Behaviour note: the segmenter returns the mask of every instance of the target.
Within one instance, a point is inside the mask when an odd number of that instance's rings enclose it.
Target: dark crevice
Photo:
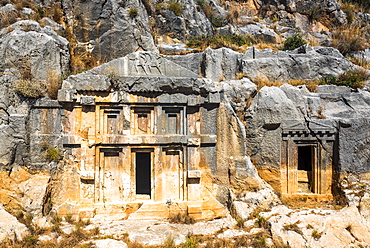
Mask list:
[[[352,109],[355,110],[348,102],[347,99],[342,96],[341,97],[341,98],[346,105]]]

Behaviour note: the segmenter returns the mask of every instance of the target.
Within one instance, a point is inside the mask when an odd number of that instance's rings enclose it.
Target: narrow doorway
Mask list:
[[[143,195],[148,195],[150,199],[151,193],[151,153],[149,152],[136,152],[135,170],[136,172],[136,194]]]
[[[298,191],[301,193],[314,193],[313,190],[314,187],[313,176],[314,160],[315,162],[314,155],[314,146],[299,146],[298,149]]]

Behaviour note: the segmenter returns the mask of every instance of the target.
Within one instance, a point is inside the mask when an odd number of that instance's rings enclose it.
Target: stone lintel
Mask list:
[[[197,179],[201,178],[201,171],[199,170],[188,170],[187,175],[188,178],[192,178],[193,180],[193,178]]]
[[[95,105],[95,98],[92,96],[81,96],[80,99],[80,104],[83,105]]]
[[[44,97],[37,100],[35,104],[34,103],[33,108],[61,108],[61,106],[57,100],[53,100],[49,98]]]

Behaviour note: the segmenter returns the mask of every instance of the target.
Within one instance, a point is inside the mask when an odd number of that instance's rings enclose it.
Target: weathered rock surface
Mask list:
[[[77,42],[77,46],[74,52],[80,55],[87,52],[91,52],[103,61],[108,61],[139,50],[152,51],[157,52],[149,27],[150,23],[148,14],[142,2],[137,0],[131,0],[126,2],[118,1],[91,1],[75,2],[67,0],[62,0],[63,11],[65,12],[67,25],[71,27]],[[131,17],[129,13],[130,9],[135,9],[138,13]]]
[[[122,241],[119,241],[111,239],[104,239],[102,240],[98,240],[94,242],[95,246],[98,248],[109,248],[113,247],[118,248],[126,248],[128,247],[127,244]]]
[[[280,39],[279,35],[273,30],[260,23],[255,23],[257,24],[250,24],[243,26],[237,27],[236,31],[240,34],[243,35],[249,35],[267,43],[277,43],[281,40]]]
[[[0,101],[1,117],[0,136],[3,141],[0,147],[0,161],[2,168],[7,168],[14,163],[19,165],[23,165],[28,162],[30,158],[28,134],[29,133],[28,118],[31,103],[29,99],[24,99],[21,93],[16,91],[14,85],[23,80],[32,80],[36,83],[40,82],[48,82],[54,78],[57,80],[69,70],[69,63],[70,59],[69,50],[69,44],[67,40],[60,36],[49,27],[41,27],[37,22],[25,20],[17,22],[6,28],[0,31],[0,48],[1,58],[0,67],[2,72],[0,75],[0,90],[3,96]]]
[[[169,56],[168,58],[176,63],[178,63],[189,69],[194,71],[200,67],[204,77],[217,81],[235,79],[238,73],[249,77],[252,81],[259,78],[264,78],[268,80],[285,82],[294,79],[312,80],[319,79],[326,76],[335,76],[356,67],[356,66],[349,61],[334,48],[318,47],[311,47],[307,45],[292,51],[274,51],[270,49],[258,50],[253,47],[248,49],[246,53],[239,53],[226,48],[216,49],[207,49],[203,52],[203,56],[199,55],[185,55],[189,58],[194,58],[193,63],[186,63],[181,56]],[[195,61],[198,61],[198,67],[193,66]]]
[[[279,139],[281,130],[280,123],[284,120],[293,119],[306,125],[305,122],[325,121],[325,125],[329,125],[339,130],[339,157],[340,163],[339,170],[344,173],[351,170],[355,170],[359,173],[366,173],[369,169],[368,142],[368,131],[365,127],[367,122],[366,119],[369,115],[369,101],[370,93],[363,90],[356,92],[352,92],[350,88],[329,86],[318,86],[317,93],[311,93],[304,87],[294,87],[286,84],[279,88],[273,87],[263,87],[256,95],[246,113],[247,123],[248,150],[252,158],[258,158],[258,164],[270,166],[277,163],[272,159],[280,157],[280,147],[276,145],[279,141],[274,139],[274,137]],[[269,151],[268,154],[264,154],[260,151]]]
[[[60,36],[49,27],[41,27],[36,21],[24,20],[15,23],[6,28],[1,30],[0,35],[0,53],[2,54],[0,67],[3,71],[10,70],[6,73],[13,73],[19,78],[29,77],[38,80],[46,81],[52,75],[60,76],[67,73],[69,66],[70,57],[69,52],[69,44],[67,40]],[[25,73],[31,74],[26,76]]]
[[[10,173],[6,171],[1,171],[2,179],[0,182],[0,199],[1,203],[5,204],[7,208],[12,209],[23,209],[29,213],[33,213],[34,216],[40,215],[43,207],[43,198],[46,191],[47,184],[50,178],[47,173],[40,173],[32,174],[28,172],[21,167],[17,167],[16,169],[14,165]]]
[[[361,246],[365,246],[369,244],[370,233],[365,219],[360,214],[355,206],[343,208],[341,211],[325,210],[318,209],[305,211],[292,211],[287,214],[281,214],[280,210],[272,210],[272,212],[278,212],[277,216],[270,213],[262,213],[268,218],[268,222],[271,223],[271,230],[273,239],[275,244],[286,245],[293,247],[340,247]]]
[[[173,11],[170,10],[165,7],[159,11],[154,11],[156,12],[152,14],[155,20],[155,30],[158,30],[158,34],[170,34],[174,37],[181,39],[189,39],[200,36],[205,35],[213,35],[213,28],[210,20],[206,17],[205,13],[201,9],[201,7],[196,5],[195,1],[189,0],[182,0],[177,2],[176,2],[181,9],[180,15],[176,15]],[[212,6],[216,9],[215,5]]]
[[[4,209],[2,205],[0,205],[0,218],[1,222],[0,229],[0,245],[4,240],[9,239],[18,239],[22,240],[23,238],[29,234],[28,228],[23,224],[19,222],[18,221],[15,217],[11,215],[6,211]]]
[[[171,224],[161,221],[149,221],[145,220],[139,221],[132,221],[128,220],[120,221],[112,221],[96,218],[92,220],[93,225],[98,225],[101,235],[113,235],[114,238],[121,238],[127,234],[131,241],[140,243],[144,245],[160,245],[165,243],[168,238],[173,238],[175,243],[178,244],[185,242],[186,236],[190,233],[194,235],[209,235],[214,234],[225,228],[232,228],[235,224],[233,219],[229,215],[229,217],[221,219],[197,223],[191,225],[181,224]]]
[[[337,1],[333,0],[326,1],[322,0],[318,1],[297,1],[295,0],[283,2],[276,0],[268,1],[270,0],[263,0],[258,2],[261,7],[260,11],[267,13],[270,11],[278,11],[292,13],[296,12],[309,16],[317,15],[313,18],[318,18],[325,14],[332,18],[335,24],[343,24],[347,23],[346,14],[340,9],[340,5]]]

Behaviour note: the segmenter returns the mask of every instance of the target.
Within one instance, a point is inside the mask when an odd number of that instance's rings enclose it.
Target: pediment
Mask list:
[[[306,124],[301,121],[295,120],[287,120],[283,122],[282,125],[281,124],[283,130],[290,131],[302,130],[303,131],[307,130]]]
[[[192,78],[196,78],[199,76],[197,74],[169,60],[154,53],[150,52],[136,52],[127,55],[121,58],[113,60],[101,66],[95,68],[91,70],[93,73],[104,74],[114,73],[122,77],[165,77],[172,77],[179,78],[183,77]]]
[[[287,132],[288,131],[309,131],[307,130],[316,131],[331,131],[331,132],[335,131],[335,122],[334,124],[331,120],[326,120],[324,119],[320,120],[310,120],[308,123],[308,127],[305,122],[300,121],[296,120],[286,120],[281,124],[283,131]]]

